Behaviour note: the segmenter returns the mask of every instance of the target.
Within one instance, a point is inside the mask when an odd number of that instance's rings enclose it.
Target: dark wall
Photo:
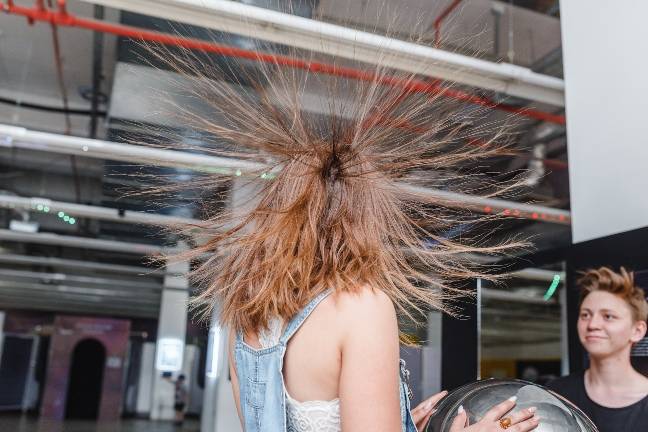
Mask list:
[[[456,305],[460,307],[460,317],[453,317],[443,313],[442,324],[442,358],[441,373],[442,389],[451,390],[467,383],[475,381],[478,375],[478,346],[477,305],[475,300],[469,300]]]

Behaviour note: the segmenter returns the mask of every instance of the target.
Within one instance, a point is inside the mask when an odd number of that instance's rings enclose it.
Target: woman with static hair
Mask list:
[[[475,174],[461,174],[457,171],[480,159],[501,155],[504,129],[482,124],[476,133],[468,128],[482,113],[447,105],[443,86],[375,66],[364,71],[359,81],[284,68],[281,55],[246,79],[246,85],[238,89],[213,77],[223,74],[188,51],[181,60],[162,49],[158,57],[192,80],[191,92],[214,111],[211,117],[184,112],[186,123],[212,137],[212,153],[240,158],[264,167],[253,174],[243,168],[236,173],[237,182],[251,185],[234,189],[234,195],[247,195],[248,199],[204,221],[210,237],[182,258],[207,257],[193,274],[206,288],[194,302],[208,314],[215,308],[222,324],[230,329],[229,351],[232,386],[241,423],[246,432],[265,431],[421,431],[437,402],[445,393],[436,394],[415,408],[410,407],[405,367],[399,361],[399,319],[419,321],[431,308],[453,312],[448,302],[466,294],[457,286],[475,277],[489,277],[485,269],[467,260],[468,253],[504,253],[515,244],[485,244],[484,239],[455,241],[447,233],[460,224],[479,223],[473,215],[461,212],[440,197],[424,193],[423,186],[464,191],[472,181],[472,191],[491,196],[504,188]],[[458,415],[451,431],[530,431],[539,425],[533,409],[524,410],[500,421],[516,404],[511,399],[498,405],[481,421],[470,426],[463,410]],[[210,175],[203,185],[219,185],[232,179]],[[311,85],[322,90],[315,98],[304,90]],[[317,114],[309,113],[315,103]]]
[[[648,304],[643,290],[635,285],[633,275],[622,267],[618,273],[606,267],[586,271],[578,282],[581,288],[581,301],[577,327],[580,341],[589,355],[590,366],[587,370],[554,380],[548,387],[571,401],[590,417],[601,432],[633,431],[648,430],[648,378],[634,369],[630,360],[631,348],[645,336],[648,316]]]

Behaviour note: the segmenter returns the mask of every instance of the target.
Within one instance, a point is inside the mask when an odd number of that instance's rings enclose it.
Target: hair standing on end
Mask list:
[[[259,331],[274,317],[289,319],[322,291],[355,292],[366,286],[384,292],[394,303],[399,313],[415,320],[431,308],[452,312],[449,301],[466,294],[460,285],[477,277],[493,279],[492,266],[479,265],[469,258],[470,253],[504,254],[522,243],[505,240],[500,242],[447,234],[458,227],[477,224],[494,216],[483,217],[449,204],[444,197],[421,194],[421,186],[492,197],[517,185],[517,179],[502,185],[465,169],[481,159],[503,155],[510,130],[502,124],[470,126],[485,110],[468,109],[443,97],[453,83],[425,82],[416,76],[376,66],[365,66],[364,80],[355,81],[339,76],[324,76],[265,62],[238,88],[225,80],[219,66],[188,50],[173,52],[164,47],[150,47],[157,58],[192,83],[187,90],[210,110],[211,114],[198,114],[173,106],[185,124],[210,138],[198,149],[222,156],[232,156],[265,166],[262,172],[245,172],[238,180],[257,184],[247,203],[215,215],[206,199],[206,217],[201,227],[206,234],[196,247],[176,259],[205,258],[191,274],[204,290],[192,302],[207,315],[217,303],[221,322],[239,331]],[[312,85],[325,91],[314,103],[324,112],[315,114],[307,110],[305,87]],[[198,187],[216,187],[231,181],[231,177],[215,173],[205,177]],[[190,185],[167,184],[157,190],[164,192],[186,188]],[[182,233],[197,228],[193,226],[179,229]]]

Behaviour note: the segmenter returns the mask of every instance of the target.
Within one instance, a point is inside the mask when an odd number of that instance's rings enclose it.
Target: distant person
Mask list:
[[[187,387],[185,382],[186,378],[184,374],[180,374],[176,380],[172,380],[170,375],[164,375],[162,377],[174,384],[174,405],[175,417],[174,422],[176,426],[182,426],[183,422],[184,422],[185,412],[188,400],[188,394]]]
[[[645,336],[647,327],[648,309],[644,291],[634,284],[634,276],[622,267],[619,274],[606,267],[593,270],[588,270],[578,282],[581,289],[580,309],[577,327],[580,341],[589,355],[590,365],[587,370],[554,380],[547,387],[571,401],[590,417],[601,432],[631,432],[648,431],[648,379],[632,367],[630,357],[632,347]]]

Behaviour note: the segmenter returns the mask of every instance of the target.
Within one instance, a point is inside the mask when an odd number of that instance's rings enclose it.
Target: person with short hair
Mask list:
[[[577,405],[595,424],[601,432],[638,431],[648,430],[648,378],[634,369],[630,361],[631,348],[645,336],[647,327],[648,309],[644,291],[635,285],[633,274],[622,267],[618,273],[606,267],[586,271],[578,283],[581,288],[580,310],[577,327],[580,341],[589,355],[590,365],[587,370],[554,380],[547,387]]]
[[[174,382],[174,399],[175,421],[175,425],[180,426],[184,423],[185,409],[187,404],[188,394],[185,382],[185,375],[181,373]]]

